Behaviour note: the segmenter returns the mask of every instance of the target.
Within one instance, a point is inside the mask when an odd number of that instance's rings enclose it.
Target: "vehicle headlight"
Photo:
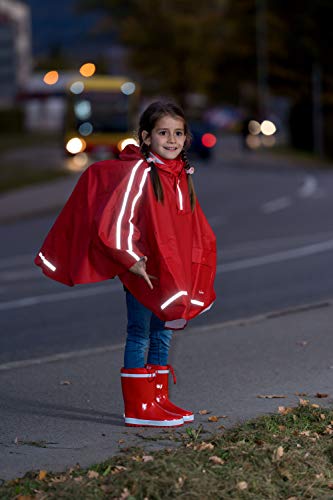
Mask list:
[[[82,152],[86,149],[86,143],[83,139],[75,137],[75,138],[70,139],[67,143],[66,146],[67,151],[72,154],[76,154]]]

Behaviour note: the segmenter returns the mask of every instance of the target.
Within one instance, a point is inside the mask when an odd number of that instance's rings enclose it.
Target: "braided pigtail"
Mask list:
[[[150,175],[152,181],[155,197],[157,201],[163,203],[164,199],[164,194],[163,189],[159,175],[158,170],[154,162],[150,159],[149,164],[151,168]],[[141,143],[141,151],[146,160],[147,161],[149,157],[149,148],[145,143]]]
[[[191,208],[191,209],[193,213],[196,203],[196,195],[191,173],[192,175],[194,171],[194,169],[190,164],[186,153],[184,149],[181,154],[183,160],[185,164],[184,167],[187,174],[187,180],[189,193]]]

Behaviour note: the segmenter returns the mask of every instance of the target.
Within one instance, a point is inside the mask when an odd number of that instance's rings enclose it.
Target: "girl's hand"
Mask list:
[[[146,273],[146,267],[147,257],[145,256],[144,258],[139,261],[137,261],[134,265],[129,268],[129,271],[133,273],[142,277],[146,282],[150,288],[151,289],[153,289],[153,286],[149,278],[156,279],[155,277],[151,276]]]

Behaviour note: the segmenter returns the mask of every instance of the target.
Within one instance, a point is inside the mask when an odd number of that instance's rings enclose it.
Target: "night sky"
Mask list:
[[[96,14],[79,14],[75,12],[75,4],[76,0],[23,0],[31,9],[33,45],[33,55],[38,56],[47,53],[50,47],[60,46],[71,54],[80,53],[84,50],[85,53],[89,52],[93,53],[98,51],[98,47],[105,46],[108,42],[107,37],[104,36],[97,39],[91,36],[91,31],[95,24],[99,16]]]

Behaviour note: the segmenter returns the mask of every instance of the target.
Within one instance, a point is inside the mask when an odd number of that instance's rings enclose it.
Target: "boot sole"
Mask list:
[[[162,427],[173,427],[180,426],[184,424],[184,420],[183,418],[179,419],[169,420],[168,421],[164,420],[159,421],[155,420],[148,420],[140,419],[125,417],[125,425],[128,426],[141,426]]]

